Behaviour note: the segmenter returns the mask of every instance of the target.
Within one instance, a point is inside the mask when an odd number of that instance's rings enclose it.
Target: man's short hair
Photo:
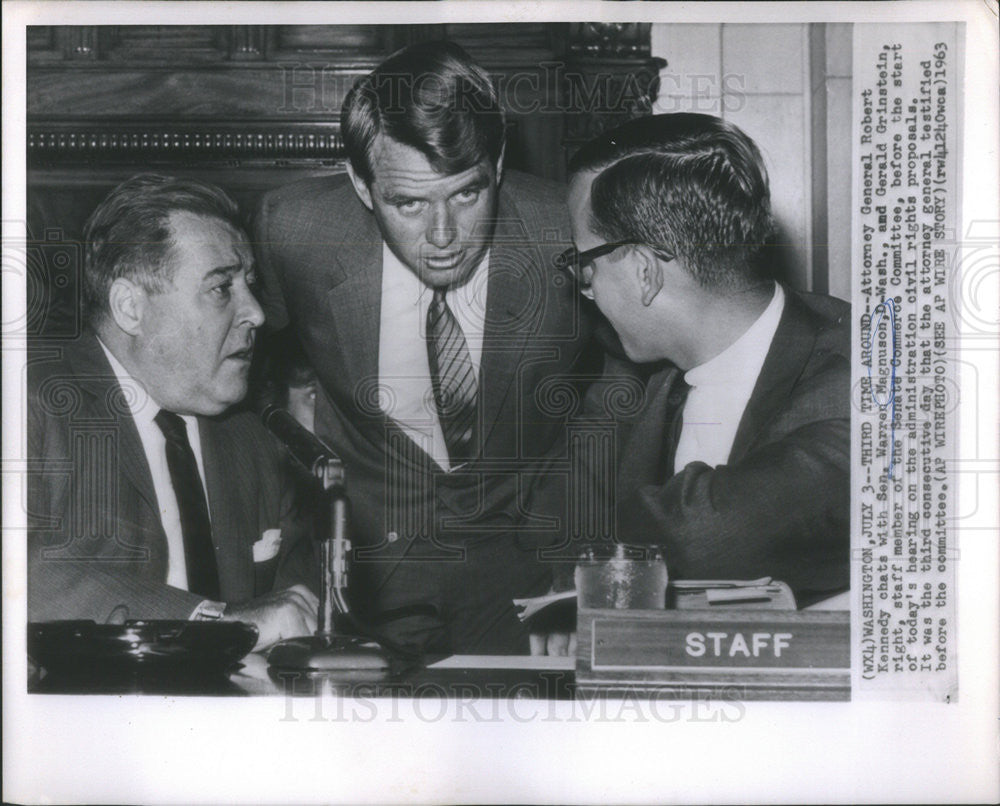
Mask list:
[[[487,73],[458,45],[446,40],[416,44],[395,52],[370,74],[358,80],[345,99],[341,114],[341,130],[347,154],[354,172],[369,186],[374,179],[371,152],[376,136],[382,134],[422,152],[435,170],[447,176],[470,169],[486,158],[495,167],[502,153],[504,142],[504,116],[497,93]]]
[[[761,279],[758,253],[773,231],[767,173],[758,147],[741,129],[719,118],[703,114],[677,113],[638,118],[603,134],[582,147],[571,160],[569,172],[599,171],[590,189],[592,231],[610,241],[651,245],[682,260],[688,271],[705,287],[744,287]]]
[[[221,188],[196,180],[143,174],[134,176],[114,188],[89,217],[84,230],[85,250],[83,288],[84,313],[88,321],[95,325],[108,313],[108,293],[114,280],[123,277],[137,283],[150,293],[162,292],[172,279],[169,262],[166,258],[173,244],[173,233],[169,221],[171,213],[182,212],[217,219],[242,233],[237,204]]]

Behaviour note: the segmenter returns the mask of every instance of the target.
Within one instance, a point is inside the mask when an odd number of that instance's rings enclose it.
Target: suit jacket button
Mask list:
[[[386,538],[389,543],[394,543],[400,538],[396,531],[392,531],[387,534]]]

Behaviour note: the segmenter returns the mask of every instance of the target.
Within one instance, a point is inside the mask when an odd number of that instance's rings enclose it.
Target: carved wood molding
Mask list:
[[[28,28],[27,154],[30,167],[115,167],[136,165],[215,166],[301,166],[333,164],[345,157],[337,123],[340,106],[353,81],[401,45],[426,39],[447,37],[463,45],[495,78],[516,131],[509,132],[509,164],[556,180],[564,176],[565,150],[626,119],[649,112],[664,61],[650,56],[650,23],[545,23],[402,25],[35,26]]]
[[[225,165],[236,167],[242,164],[288,166],[320,164],[334,166],[347,159],[338,121],[320,125],[313,122],[295,123],[281,121],[251,124],[242,121],[184,122],[171,121],[135,123],[112,121],[90,124],[73,121],[50,121],[42,124],[29,124],[26,137],[28,163],[31,168],[83,165]],[[507,138],[517,137],[518,122],[512,121],[507,123]]]
[[[297,124],[286,122],[251,124],[244,122],[195,122],[85,123],[70,121],[29,124],[27,132],[27,157],[30,166],[89,163],[140,164],[208,164],[222,162],[234,165],[247,161],[282,164],[306,161],[334,162],[344,158],[344,147],[338,124]]]
[[[601,58],[615,57],[648,58],[651,54],[651,23],[607,23],[583,22],[569,24],[568,51],[575,56],[591,56]]]

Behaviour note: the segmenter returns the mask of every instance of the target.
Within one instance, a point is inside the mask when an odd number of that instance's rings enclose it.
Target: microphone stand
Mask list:
[[[328,533],[321,543],[321,592],[316,631],[313,636],[290,639],[274,645],[267,656],[272,672],[277,669],[302,672],[309,676],[316,676],[335,682],[376,682],[388,678],[390,671],[389,658],[381,646],[369,639],[337,634],[335,624],[336,614],[350,615],[346,595],[348,584],[348,557],[351,546],[347,535],[349,500],[346,491],[343,462],[333,456],[325,455],[317,457],[308,471],[322,488],[324,508],[329,516]]]
[[[324,465],[315,471],[323,485],[325,502],[329,513],[329,535],[321,544],[321,588],[322,598],[318,615],[316,637],[332,645],[335,637],[334,616],[335,612],[346,614],[349,609],[346,598],[348,573],[347,568],[347,555],[351,548],[347,535],[347,514],[348,500],[344,483],[344,473],[342,463],[335,459],[327,459]]]

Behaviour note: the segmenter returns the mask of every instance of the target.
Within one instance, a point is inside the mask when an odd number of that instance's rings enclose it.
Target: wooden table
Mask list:
[[[282,696],[309,697],[326,694],[343,696],[400,697],[572,699],[573,695],[575,658],[570,657],[490,656],[454,656],[430,660],[426,667],[411,669],[388,681],[343,683],[324,675],[310,676],[302,672],[276,671],[270,668],[264,655],[251,652],[227,678],[214,679],[184,678],[161,679],[136,676],[109,678],[86,678],[60,679],[47,676],[29,682],[29,693],[74,694],[144,694],[182,696]]]
[[[269,669],[265,656],[251,652],[227,678],[154,679],[134,677],[75,679],[55,679],[50,676],[28,680],[30,693],[89,694],[157,694],[187,696],[280,696],[309,697],[324,694],[367,697],[518,698],[566,700],[581,697],[668,694],[683,697],[730,697],[762,699],[846,699],[850,697],[848,636],[848,615],[843,598],[801,611],[769,611],[776,616],[839,624],[844,646],[834,675],[830,670],[790,686],[747,685],[758,680],[745,669],[714,668],[710,676],[713,692],[689,684],[690,675],[674,675],[670,681],[638,668],[622,673],[596,674],[592,636],[580,633],[578,657],[482,656],[460,655],[427,659],[426,666],[407,669],[388,681],[343,683],[327,676]],[[591,611],[602,618],[640,614],[644,611]],[[705,613],[705,627],[724,615],[722,611]],[[756,610],[746,617],[767,622],[768,611]],[[686,611],[664,611],[679,616]],[[813,611],[838,609],[827,613]],[[635,625],[621,625],[634,630]]]

